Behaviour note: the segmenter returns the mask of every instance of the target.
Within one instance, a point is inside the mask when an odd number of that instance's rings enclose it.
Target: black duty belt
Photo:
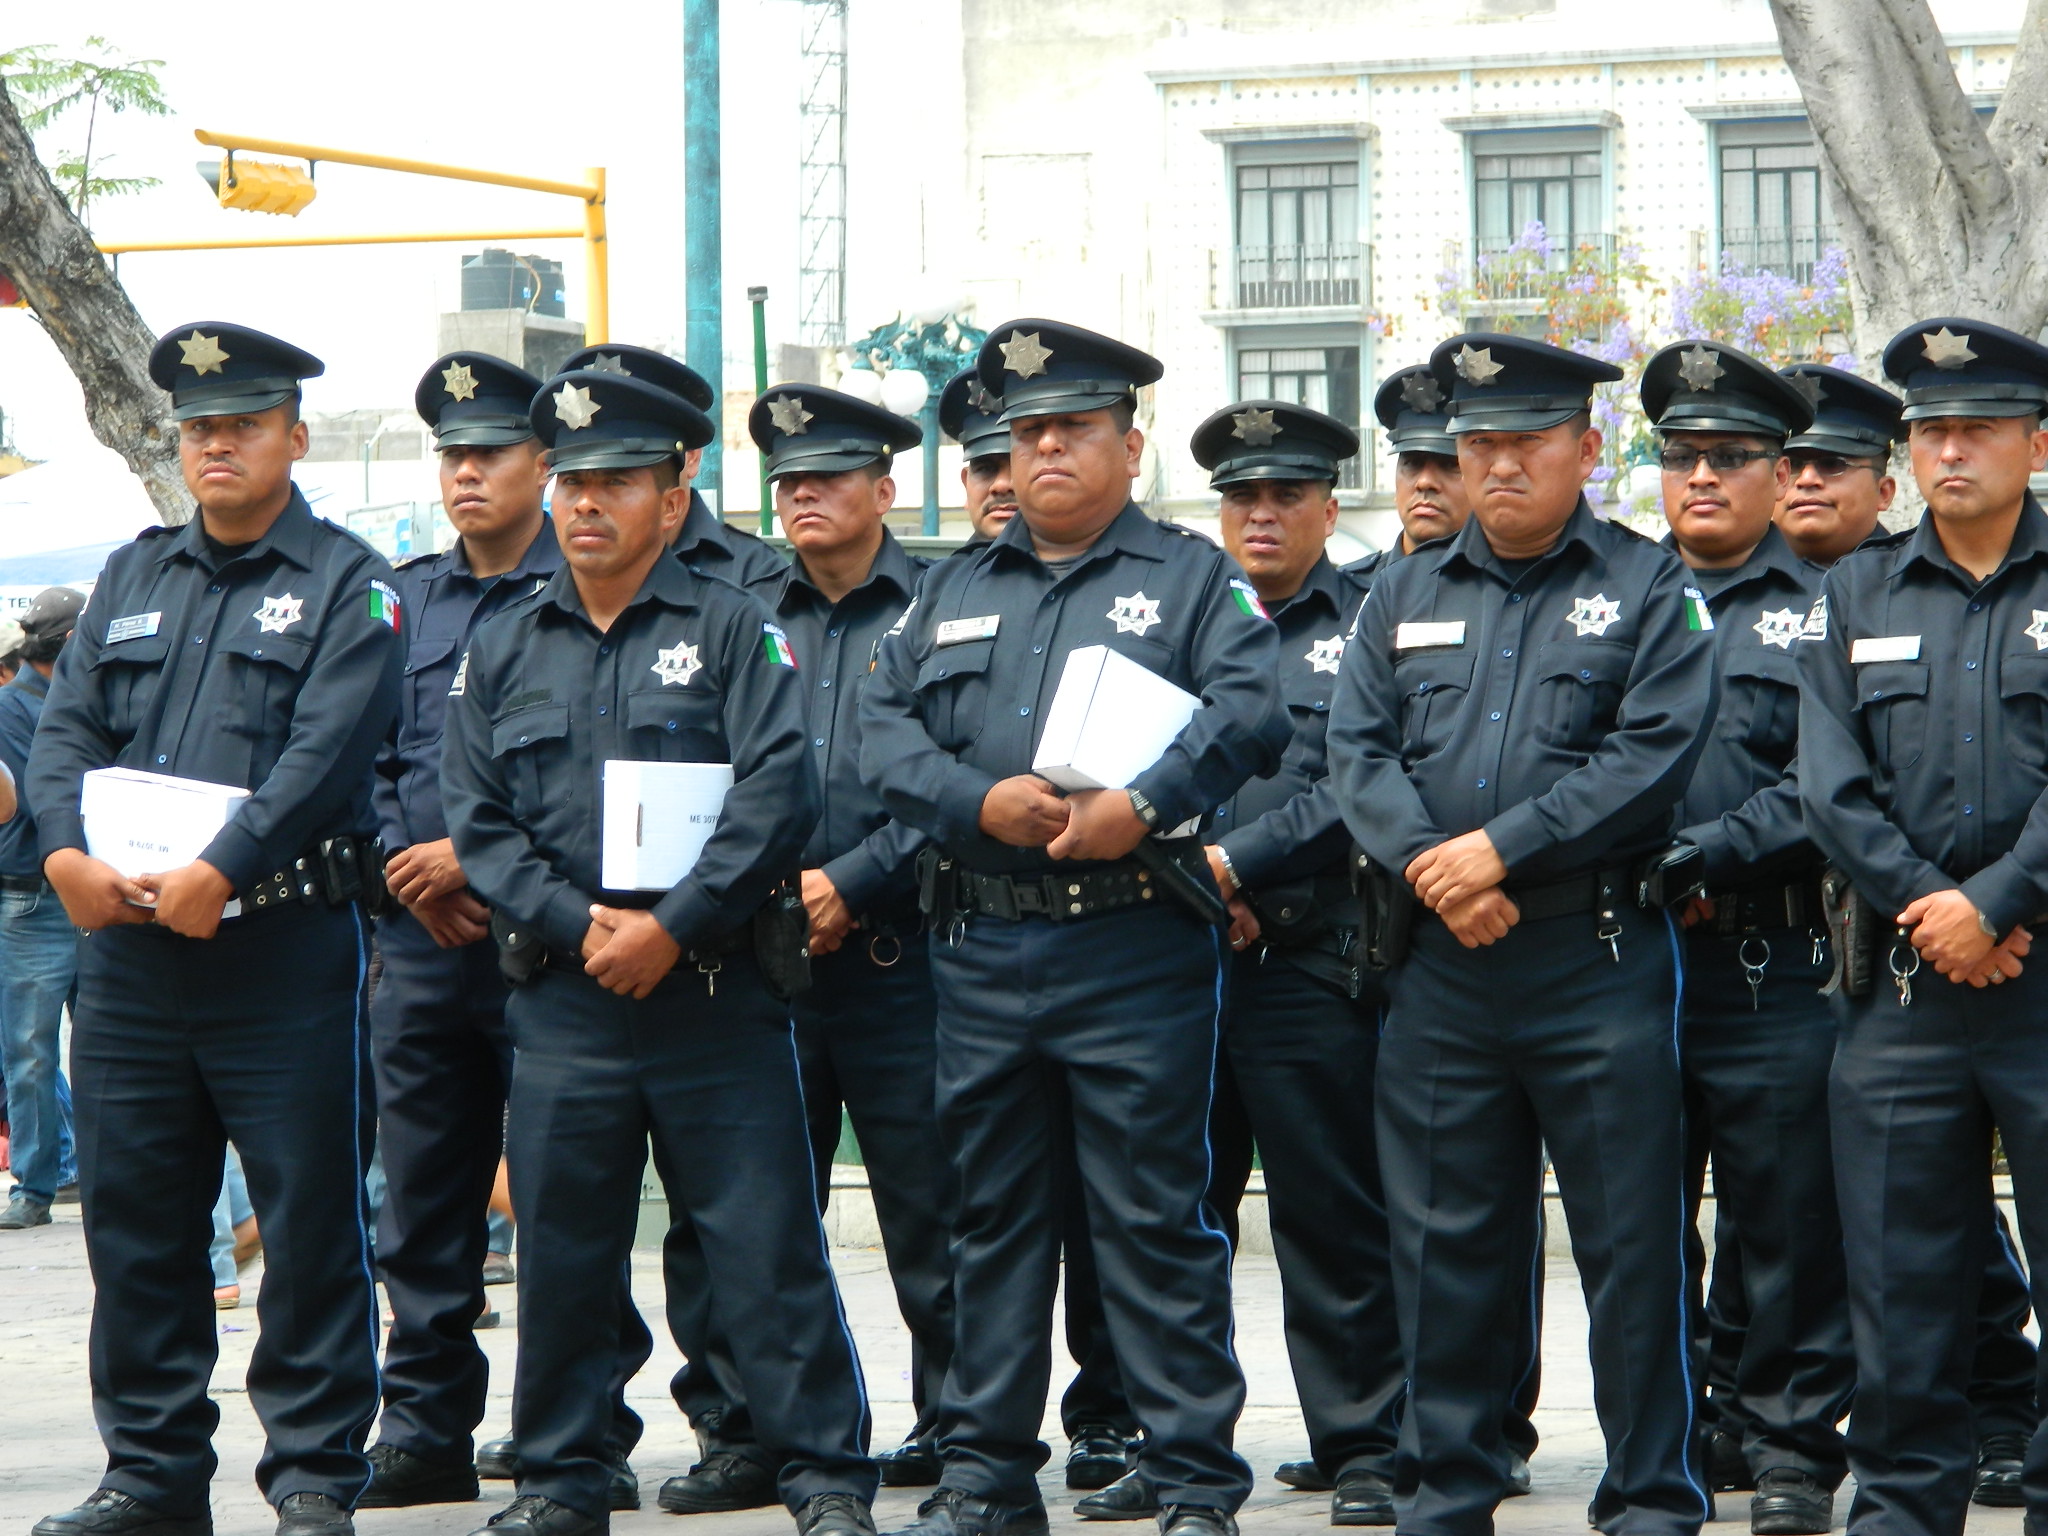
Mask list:
[[[1826,923],[1817,877],[1808,881],[1706,893],[1716,909],[1712,921],[1702,925],[1704,931],[1723,936],[1751,935],[1765,932],[1824,928]]]
[[[11,893],[39,893],[47,888],[47,883],[41,875],[23,876],[0,874],[0,892]]]
[[[715,968],[718,963],[751,942],[751,931],[743,929],[718,940],[700,944],[684,952],[677,963],[677,969],[687,966]],[[586,961],[580,953],[551,948],[545,950],[540,961],[540,968],[593,980],[585,968]]]
[[[361,901],[374,917],[381,914],[389,897],[384,883],[382,838],[345,836],[324,840],[293,861],[292,865],[261,880],[243,898],[244,916],[293,904],[335,907]]]
[[[1087,871],[1032,877],[985,873],[961,868],[958,890],[962,908],[969,913],[1015,921],[1035,917],[1057,922],[1094,916],[1158,901],[1162,896],[1151,873],[1132,858]]]
[[[1565,916],[1595,914],[1605,921],[1611,920],[1623,906],[1635,907],[1636,903],[1625,870],[1608,870],[1542,883],[1504,886],[1504,894],[1515,904],[1522,922]]]

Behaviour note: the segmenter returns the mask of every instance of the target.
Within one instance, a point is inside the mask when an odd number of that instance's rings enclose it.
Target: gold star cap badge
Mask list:
[[[574,431],[586,428],[602,406],[591,401],[589,389],[566,383],[552,398],[557,417],[565,428]]]
[[[1694,392],[1714,390],[1716,381],[1727,372],[1718,362],[1711,349],[1701,345],[1680,354],[1679,376]]]
[[[601,372],[630,377],[632,373],[624,364],[620,354],[600,354],[587,365],[591,371]]]
[[[1440,411],[1443,401],[1443,390],[1434,377],[1426,372],[1417,371],[1409,374],[1402,382],[1400,389],[1401,398],[1412,410],[1427,414],[1434,414]]]
[[[196,328],[190,337],[178,339],[183,364],[194,369],[196,374],[203,376],[209,373],[223,373],[222,365],[231,356],[219,347],[217,337],[203,336]]]
[[[1459,375],[1469,383],[1481,387],[1492,386],[1505,366],[1492,361],[1490,348],[1474,348],[1468,344],[1462,346],[1454,362]]]
[[[1233,415],[1232,435],[1240,439],[1250,446],[1268,446],[1282,430],[1275,422],[1275,411],[1248,408]]]
[[[1923,350],[1927,361],[1936,367],[1948,371],[1959,370],[1979,356],[1969,345],[1970,334],[1957,334],[1945,325],[1934,333],[1923,333]]]
[[[805,409],[800,398],[780,395],[769,402],[769,413],[771,422],[775,429],[787,435],[803,435],[807,433],[807,423],[815,418],[814,414]]]
[[[477,391],[477,382],[471,368],[465,362],[451,365],[442,371],[445,392],[453,401],[466,401],[474,398]]]
[[[1021,381],[1046,373],[1045,364],[1053,354],[1050,349],[1042,345],[1039,332],[1017,334],[999,345],[1005,369],[1016,374]]]

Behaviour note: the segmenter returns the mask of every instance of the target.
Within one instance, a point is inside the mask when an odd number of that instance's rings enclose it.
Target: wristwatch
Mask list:
[[[1218,860],[1229,882],[1230,890],[1227,894],[1233,894],[1242,889],[1242,882],[1238,875],[1228,851],[1220,844],[1212,845]]]
[[[1999,938],[1999,934],[1989,918],[1981,909],[1976,909],[1977,921],[1981,931],[1995,941]]]
[[[1126,790],[1133,810],[1148,829],[1156,830],[1160,824],[1160,814],[1150,801],[1138,789],[1130,788]]]

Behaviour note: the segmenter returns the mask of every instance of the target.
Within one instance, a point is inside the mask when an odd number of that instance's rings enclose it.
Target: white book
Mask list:
[[[1069,653],[1054,699],[1046,712],[1032,766],[1034,772],[1066,791],[1124,787],[1157,762],[1201,706],[1201,700],[1108,646],[1081,647]]]
[[[725,798],[735,779],[730,763],[677,763],[607,760],[603,765],[601,883],[609,890],[665,891],[673,888],[690,873],[719,820]]]
[[[180,868],[199,858],[251,794],[244,788],[119,767],[87,771],[82,778],[80,807],[89,856],[107,863],[130,879]],[[241,901],[231,899],[224,907],[223,917],[240,916]]]

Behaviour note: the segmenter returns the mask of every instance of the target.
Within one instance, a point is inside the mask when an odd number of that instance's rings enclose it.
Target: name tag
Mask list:
[[[939,648],[977,640],[994,638],[999,630],[1000,614],[943,621],[936,627],[934,646]]]
[[[114,644],[133,639],[153,636],[158,633],[162,615],[159,611],[120,617],[109,622],[105,643]]]
[[[1850,657],[1851,664],[1919,660],[1922,636],[1916,635],[1861,638],[1852,642]]]
[[[1464,645],[1466,638],[1466,621],[1403,622],[1397,626],[1393,644],[1398,651],[1436,647]]]

